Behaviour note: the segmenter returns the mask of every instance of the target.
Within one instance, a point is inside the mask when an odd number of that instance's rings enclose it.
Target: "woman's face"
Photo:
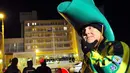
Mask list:
[[[93,43],[95,40],[99,41],[101,39],[102,33],[97,29],[91,26],[87,26],[84,30],[84,34],[86,35],[83,35],[83,38],[89,43]]]

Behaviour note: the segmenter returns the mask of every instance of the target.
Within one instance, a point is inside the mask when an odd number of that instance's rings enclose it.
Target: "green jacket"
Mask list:
[[[120,41],[116,42],[109,42],[106,40],[100,44],[98,48],[95,48],[98,50],[93,50],[84,55],[84,63],[83,61],[84,65],[83,63],[82,73],[130,73],[130,65],[129,67],[130,61],[129,62],[130,58],[130,51],[128,45],[123,42]]]

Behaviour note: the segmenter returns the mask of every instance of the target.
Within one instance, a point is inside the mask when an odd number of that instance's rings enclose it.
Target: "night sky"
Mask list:
[[[2,11],[6,14],[5,25],[5,38],[20,38],[21,36],[20,37],[21,32],[21,28],[19,20],[19,12],[29,11],[30,13],[32,10],[36,10],[38,14],[38,18],[39,20],[54,19],[62,19],[62,18],[58,13],[56,7],[57,9],[58,4],[64,1],[72,1],[70,0],[2,0],[0,3],[0,11]],[[104,10],[105,14],[104,14],[107,19],[108,19],[109,23],[110,23],[115,35],[117,41],[118,40],[123,41],[130,45],[130,32],[129,28],[130,29],[128,25],[130,25],[130,21],[129,14],[130,14],[129,10],[130,10],[129,2],[126,0],[95,0],[96,6],[99,7],[102,5],[104,5]]]

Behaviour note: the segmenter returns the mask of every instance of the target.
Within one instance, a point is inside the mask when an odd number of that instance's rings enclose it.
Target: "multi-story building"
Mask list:
[[[78,55],[78,47],[77,43],[76,34],[74,28],[69,24],[63,20],[31,20],[29,21],[25,21],[24,24],[24,46],[25,52],[33,52],[37,51],[36,52],[37,57],[47,57],[51,58],[52,56],[52,58],[63,57],[65,55],[69,57],[70,56],[74,56]],[[74,57],[77,59],[78,59],[78,57]]]
[[[33,12],[20,12],[19,16],[20,16],[21,29],[21,35],[22,39],[24,35],[23,32],[24,34],[24,28],[23,30],[24,26],[24,21],[29,20],[37,20],[37,12],[35,11],[31,11]]]
[[[62,61],[72,61],[72,57],[73,58],[77,60],[79,59],[78,53],[79,49],[79,45],[78,45],[76,33],[73,27],[64,20],[28,20],[24,22],[24,38],[15,38],[5,39],[5,54],[6,64],[9,64],[10,59],[13,57],[18,57],[20,59],[19,62],[20,63],[19,66],[21,70],[26,66],[27,65],[25,65],[28,58],[29,58],[33,59],[34,65],[36,65],[37,67],[40,58],[43,57],[47,59],[49,61],[47,62],[57,61],[55,60]],[[57,64],[57,65],[54,66],[62,66]],[[55,67],[53,66],[51,65],[51,67]],[[66,64],[64,64],[64,65],[68,65]],[[62,65],[63,67],[63,63]]]

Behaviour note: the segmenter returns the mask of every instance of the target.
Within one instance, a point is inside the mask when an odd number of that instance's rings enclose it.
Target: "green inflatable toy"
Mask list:
[[[95,22],[99,22],[103,24],[104,24],[105,28],[104,34],[106,38],[110,41],[114,41],[115,39],[114,34],[111,27],[108,22],[106,18],[104,16],[95,5],[94,1],[92,0],[72,0],[72,3],[71,1],[67,1],[63,2],[58,5],[57,9],[60,14],[65,20],[73,25],[77,32],[79,31],[77,30],[81,29],[79,28],[89,23]]]

